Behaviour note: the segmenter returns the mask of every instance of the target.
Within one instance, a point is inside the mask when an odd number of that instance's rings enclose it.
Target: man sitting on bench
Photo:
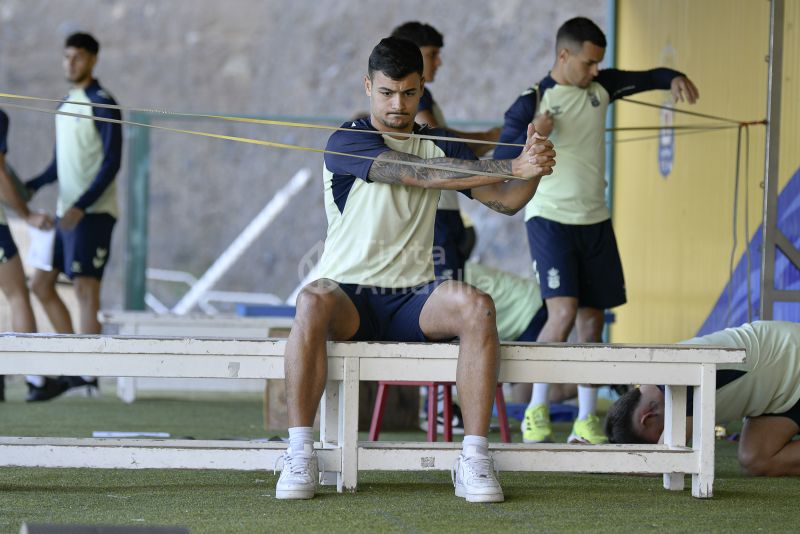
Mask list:
[[[685,341],[684,344],[713,345],[746,349],[746,361],[742,364],[722,365],[716,372],[716,420],[722,423],[744,418],[737,457],[747,474],[767,476],[800,475],[800,442],[792,440],[800,431],[800,324],[776,321],[758,321]],[[626,393],[611,406],[606,421],[606,433],[611,443],[659,443],[664,426],[664,393],[659,386],[643,385]],[[692,396],[688,400],[690,414]]]
[[[422,138],[418,135],[451,137],[446,131],[419,126],[413,122],[424,85],[422,57],[416,44],[397,38],[384,38],[372,51],[364,84],[370,100],[370,116],[349,122],[330,137],[324,159],[324,191],[328,228],[324,251],[319,264],[320,279],[306,286],[298,296],[296,317],[286,346],[285,369],[290,442],[276,489],[277,499],[308,499],[315,495],[319,467],[313,449],[312,423],[327,380],[326,340],[354,340],[417,341],[461,339],[456,380],[462,401],[465,424],[464,448],[454,468],[455,494],[472,502],[495,502],[504,500],[488,451],[487,433],[496,384],[499,350],[494,306],[489,296],[461,282],[435,280],[432,255],[434,220],[440,189],[455,189],[501,213],[512,214],[522,208],[535,192],[540,177],[552,173],[555,153],[550,142],[529,132],[522,154],[514,160],[478,161],[462,141]]]

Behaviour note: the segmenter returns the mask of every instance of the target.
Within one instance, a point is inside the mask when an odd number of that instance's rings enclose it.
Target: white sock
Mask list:
[[[529,404],[528,408],[533,408],[534,406],[542,404],[547,405],[548,401],[550,385],[545,383],[536,383],[533,384],[531,400]]]
[[[577,419],[581,420],[585,419],[590,415],[594,415],[596,411],[596,407],[598,395],[598,388],[591,386],[584,386],[578,385],[578,397],[579,411]]]
[[[26,381],[36,387],[40,388],[44,386],[45,382],[45,377],[36,375],[26,375]]]
[[[306,445],[310,445],[313,450],[313,427],[293,427],[288,429],[289,435],[290,448],[293,454],[304,454],[305,448]]]
[[[488,457],[488,438],[483,436],[469,435],[465,435],[462,444],[462,450],[465,457],[478,456]]]

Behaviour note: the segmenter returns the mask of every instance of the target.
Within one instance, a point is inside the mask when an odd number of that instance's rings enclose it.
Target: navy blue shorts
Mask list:
[[[524,332],[517,337],[515,341],[528,342],[533,342],[537,341],[540,332],[547,320],[547,310],[545,305],[543,304],[531,321]]]
[[[57,224],[54,248],[53,265],[54,269],[64,273],[71,279],[77,276],[86,276],[101,280],[106,265],[110,257],[110,249],[112,233],[116,220],[112,215],[105,213],[86,213],[73,230],[69,231],[62,230]]]
[[[580,306],[601,309],[611,308],[626,303],[625,284],[621,262],[611,220],[589,225],[568,225],[540,217],[534,217],[526,222],[527,234],[536,277],[540,284],[543,299],[558,297],[576,297]]]
[[[358,330],[351,340],[356,341],[379,341],[422,342],[429,341],[420,328],[419,319],[423,307],[432,293],[444,280],[437,280],[411,288],[393,289],[353,284],[338,284],[354,304],[359,315],[360,321]]]
[[[464,256],[462,247],[466,237],[466,232],[460,212],[456,210],[446,210],[438,209],[436,213],[435,220],[433,253],[434,267],[436,278],[463,280],[463,273],[466,260]]]
[[[8,262],[18,254],[18,250],[14,241],[8,225],[0,224],[0,264]]]

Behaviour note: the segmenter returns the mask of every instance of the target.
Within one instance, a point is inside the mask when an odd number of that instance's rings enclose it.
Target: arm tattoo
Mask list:
[[[440,158],[424,159],[411,154],[394,151],[388,151],[379,155],[370,168],[368,177],[371,181],[393,184],[404,183],[404,178],[416,182],[425,182],[451,180],[457,180],[483,174],[487,172],[510,175],[512,171],[511,160],[464,160],[452,158]],[[423,165],[436,165],[450,168],[451,170],[427,167]]]
[[[511,215],[515,214],[518,210],[513,209],[509,207],[500,201],[496,200],[490,200],[486,201],[482,201],[482,204],[495,211],[505,215]]]

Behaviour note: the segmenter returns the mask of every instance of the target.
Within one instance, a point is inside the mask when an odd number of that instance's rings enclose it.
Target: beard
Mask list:
[[[379,121],[385,126],[389,128],[396,129],[404,129],[408,127],[411,123],[412,119],[410,115],[389,114],[379,119],[381,120]]]

